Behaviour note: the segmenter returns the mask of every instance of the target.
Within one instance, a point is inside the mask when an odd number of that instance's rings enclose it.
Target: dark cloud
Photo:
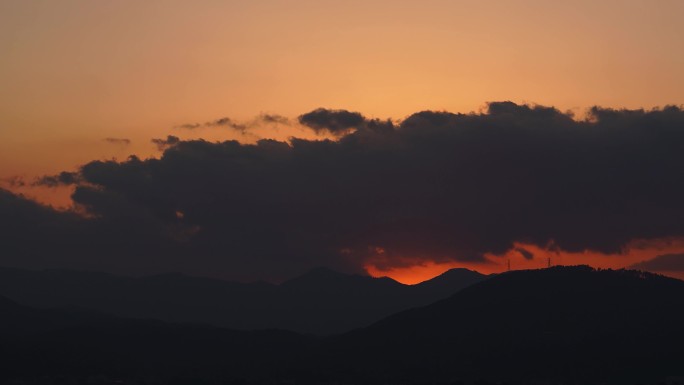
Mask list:
[[[16,176],[12,176],[0,179],[0,181],[11,187],[21,187],[26,186],[26,182],[23,176],[15,175]]]
[[[34,185],[52,187],[56,187],[62,185],[70,185],[78,183],[81,179],[79,173],[63,171],[56,175],[44,176],[37,179],[33,184]]]
[[[104,139],[104,141],[105,141],[112,144],[127,145],[131,144],[131,140],[126,138],[116,138],[109,137]]]
[[[684,254],[664,254],[656,257],[650,260],[645,261],[632,265],[631,268],[649,271],[664,272],[684,272]]]
[[[228,117],[224,117],[203,123],[184,124],[176,126],[175,128],[192,130],[200,128],[222,127],[231,129],[239,132],[244,135],[246,135],[248,130],[257,127],[265,125],[291,125],[290,120],[286,117],[276,114],[270,114],[262,113],[248,122],[238,122]]]
[[[168,269],[233,277],[287,277],[312,266],[324,265],[345,271],[361,271],[365,263],[377,263],[387,267],[423,260],[483,261],[483,254],[501,254],[514,249],[517,242],[572,252],[587,250],[619,254],[630,240],[684,236],[684,111],[677,107],[648,111],[593,108],[587,121],[577,121],[553,108],[491,102],[486,113],[472,114],[426,111],[412,115],[399,124],[361,118],[343,119],[327,112],[299,117],[310,124],[331,125],[339,132],[345,128],[357,128],[333,141],[293,139],[289,143],[267,140],[245,145],[235,141],[212,143],[200,140],[182,141],[173,136],[154,142],[165,148],[161,158],[143,160],[133,157],[123,162],[97,161],[84,165],[73,180],[75,205],[89,214],[86,235],[76,234],[70,241],[70,259],[82,254],[103,265],[112,261],[94,251],[101,249],[119,265],[135,271]],[[81,248],[79,239],[91,246]],[[526,258],[533,255],[517,250]]]
[[[64,268],[111,271],[125,273],[140,273],[160,271],[193,271],[193,264],[183,263],[182,259],[191,254],[186,246],[188,238],[195,230],[191,227],[158,219],[147,208],[133,205],[123,197],[111,192],[99,191],[97,187],[78,186],[74,195],[77,200],[97,202],[97,207],[84,206],[75,211],[58,211],[0,188],[0,232],[4,235],[0,253],[0,263],[4,266],[18,266],[32,268]],[[90,210],[85,217],[79,212],[86,208]]]
[[[176,128],[192,130],[195,129],[202,127],[203,127],[203,125],[199,123],[185,123],[187,124],[183,124],[176,126]]]
[[[152,143],[156,144],[159,150],[161,151],[180,142],[180,139],[177,137],[172,135],[168,135],[166,139],[162,139],[156,138],[151,140]]]
[[[221,118],[206,122],[202,124],[198,123],[189,123],[183,124],[176,126],[176,128],[192,130],[204,127],[222,127],[229,128],[234,130],[243,132],[250,127],[246,124],[239,123],[235,121],[228,117],[223,117]]]
[[[366,122],[366,118],[361,114],[357,112],[352,112],[345,110],[335,110],[319,108],[298,117],[300,124],[307,126],[318,132],[327,131],[334,135],[343,135],[347,133],[352,129],[364,126]]]
[[[523,248],[516,248],[515,251],[516,251],[524,257],[522,258],[528,259],[526,260],[531,260],[534,258],[534,254],[531,252]]]
[[[227,117],[225,117],[209,122],[205,123],[205,127],[225,127],[233,129],[239,131],[244,131],[249,127],[245,124],[238,123]]]
[[[260,114],[257,119],[259,121],[265,123],[278,124],[289,125],[291,124],[290,120],[286,117],[280,115],[274,114]]]

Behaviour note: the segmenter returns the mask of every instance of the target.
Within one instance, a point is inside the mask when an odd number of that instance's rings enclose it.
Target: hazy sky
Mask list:
[[[1,0],[0,9],[0,177],[58,171],[95,158],[124,157],[131,152],[149,154],[154,151],[149,139],[170,134],[174,125],[229,116],[236,119],[249,119],[263,111],[293,117],[317,107],[341,108],[360,111],[371,117],[400,119],[418,110],[433,109],[466,112],[481,108],[486,101],[507,100],[545,104],[580,112],[592,105],[635,108],[684,103],[683,3],[679,1],[371,1],[207,1],[63,1]],[[102,141],[107,137],[132,139],[130,147]]]

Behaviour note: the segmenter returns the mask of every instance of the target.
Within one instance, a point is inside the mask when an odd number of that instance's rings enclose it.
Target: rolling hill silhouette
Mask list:
[[[320,361],[325,373],[340,368],[340,361],[351,378],[374,378],[397,381],[416,382],[434,380],[487,378],[493,380],[517,380],[548,379],[573,381],[624,380],[631,382],[652,380],[659,375],[681,375],[684,371],[684,281],[636,271],[595,270],[585,266],[578,266],[514,272],[503,274],[465,289],[446,299],[422,308],[414,309],[391,316],[367,328],[354,331],[337,338],[326,347],[326,358]]]
[[[213,378],[228,378],[233,380],[243,378],[261,382],[278,374],[279,369],[295,367],[295,357],[302,357],[306,349],[317,341],[313,338],[291,332],[275,330],[238,331],[199,325],[166,323],[161,321],[145,319],[127,319],[75,309],[36,309],[20,305],[4,298],[0,298],[0,382],[43,384],[66,383],[140,383],[141,379],[149,383],[168,383],[174,381],[206,381]]]
[[[4,297],[0,297],[0,337],[17,337],[82,325],[107,318],[109,316],[87,309],[82,309],[73,307],[65,308],[43,309],[37,309],[23,306],[15,302]]]
[[[172,322],[204,323],[228,328],[244,330],[277,328],[305,333],[322,334],[338,333],[365,326],[399,311],[427,304],[446,297],[467,286],[485,279],[485,275],[465,269],[455,269],[431,280],[417,285],[405,285],[391,279],[345,274],[322,268],[315,269],[301,276],[277,285],[265,283],[239,283],[207,278],[193,277],[180,274],[166,274],[137,278],[123,277],[110,274],[61,270],[34,271],[4,268],[0,272],[0,293],[22,304],[37,307],[78,306],[130,318],[152,318]]]
[[[0,315],[19,314],[13,319],[29,324],[41,320],[41,327],[19,333],[0,334],[0,360],[9,369],[0,373],[0,380],[11,380],[15,383],[67,383],[105,382],[109,379],[118,383],[238,383],[261,384],[293,383],[302,384],[449,384],[482,380],[498,383],[531,383],[542,381],[553,383],[658,383],[668,376],[681,375],[684,369],[684,281],[636,271],[597,270],[580,266],[501,274],[462,290],[450,297],[427,306],[398,313],[367,327],[331,337],[314,337],[274,330],[248,332],[187,324],[172,324],[154,320],[126,319],[99,314],[95,317],[77,310],[57,309],[72,315],[66,324],[50,310],[31,309],[5,299],[0,299]],[[290,284],[297,286],[310,279],[320,279],[317,273]]]

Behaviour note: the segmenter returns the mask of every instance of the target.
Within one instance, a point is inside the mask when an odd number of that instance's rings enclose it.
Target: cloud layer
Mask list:
[[[618,254],[630,240],[684,236],[684,111],[675,106],[653,111],[592,108],[588,120],[578,121],[552,107],[491,103],[486,113],[472,114],[426,111],[415,113],[399,124],[368,119],[356,112],[319,109],[299,117],[300,123],[338,135],[339,140],[262,140],[252,145],[235,142],[182,141],[170,136],[157,144],[165,150],[159,159],[89,162],[75,174],[65,173],[45,181],[74,185],[73,200],[88,217],[53,212],[5,192],[0,209],[13,211],[28,233],[16,239],[51,238],[44,250],[21,252],[21,241],[8,246],[26,262],[35,259],[72,260],[74,264],[88,264],[134,271],[176,270],[236,277],[286,277],[312,266],[324,265],[347,271],[361,271],[368,262],[383,268],[424,261],[481,261],[486,253],[500,254],[515,248],[514,241],[573,252],[584,250]],[[62,219],[73,224],[61,230],[60,240],[46,233],[31,236],[29,223],[39,227],[46,216],[57,222]],[[3,226],[11,227],[13,222],[0,214]],[[535,257],[526,250],[518,250],[526,259]]]

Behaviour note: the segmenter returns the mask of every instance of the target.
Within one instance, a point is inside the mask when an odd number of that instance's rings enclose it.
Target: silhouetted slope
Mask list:
[[[404,285],[388,278],[376,278],[338,273],[328,269],[319,268],[279,285],[263,283],[237,283],[208,278],[192,277],[180,274],[167,274],[138,278],[122,277],[109,274],[58,270],[33,271],[4,268],[0,270],[0,293],[23,304],[38,307],[75,306],[94,309],[124,317],[153,318],[173,322],[205,323],[236,329],[255,329],[276,328],[308,333],[326,334],[341,332],[368,325],[393,313],[413,307],[425,305],[448,296],[460,289],[486,277],[478,273],[444,275],[436,278],[434,285],[428,282],[413,286]]]
[[[205,326],[173,324],[150,320],[133,320],[105,316],[64,324],[49,310],[31,309],[0,297],[0,311],[5,319],[23,320],[27,325],[38,323],[41,327],[22,333],[0,333],[0,357],[4,370],[0,371],[0,382],[11,379],[19,383],[86,383],[92,375],[128,383],[227,383],[271,384],[278,383],[316,384],[331,383],[366,384],[442,384],[479,379],[523,383],[538,379],[559,383],[657,383],[669,375],[682,375],[684,356],[684,282],[651,274],[632,271],[598,271],[585,267],[557,267],[551,269],[505,273],[469,287],[446,299],[424,307],[398,313],[366,328],[322,340],[277,330],[252,332],[235,331]]]
[[[186,378],[195,379],[234,379],[247,378],[256,381],[272,381],[282,371],[295,367],[294,357],[302,357],[304,352],[316,343],[315,339],[290,332],[273,330],[249,332],[186,324],[170,324],[159,321],[124,319],[100,314],[92,316],[68,309],[52,310],[32,309],[0,298],[0,379],[0,383],[11,380],[17,383],[64,383],[83,382],[94,376],[120,380],[130,380],[136,383],[143,379],[158,383]]]
[[[450,293],[449,296],[466,287],[479,282],[483,280],[483,275],[478,272],[463,268],[453,268],[434,278],[415,285],[416,289],[421,292],[422,295],[433,297],[440,299],[444,297],[444,293]]]
[[[390,379],[401,382],[455,379],[459,378],[522,379],[542,378],[595,380],[602,379],[628,379],[632,381],[684,373],[684,281],[633,271],[595,271],[588,267],[556,267],[551,269],[505,273],[469,287],[447,299],[428,306],[399,313],[369,327],[340,336],[330,343],[318,362],[322,373],[344,373],[349,378]]]
[[[365,276],[344,274],[323,268],[318,268],[280,285],[278,294],[281,299],[279,309],[284,321],[281,325],[287,330],[306,330],[318,332],[332,331],[337,332],[346,331],[359,327],[366,326],[388,315],[417,305],[431,302],[434,298],[421,297],[413,288],[388,278],[376,278]],[[334,330],[330,329],[332,325],[336,325]]]
[[[4,297],[0,297],[0,337],[17,337],[39,332],[61,329],[67,327],[82,325],[105,318],[105,315],[87,309],[71,308],[39,309],[27,307],[19,304]]]

